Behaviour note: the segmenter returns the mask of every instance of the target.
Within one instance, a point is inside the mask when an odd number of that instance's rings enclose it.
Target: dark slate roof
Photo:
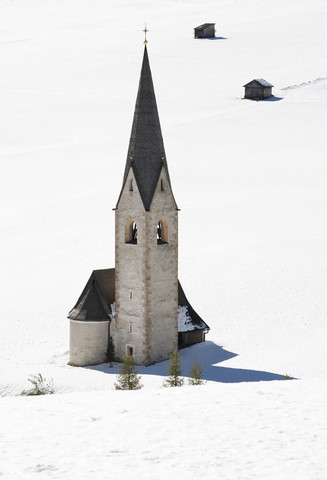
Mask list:
[[[117,204],[117,207],[131,166],[132,167],[145,210],[149,210],[151,205],[155,189],[157,185],[162,166],[165,168],[169,183],[170,183],[168,168],[165,153],[163,140],[157,107],[146,45],[145,46],[143,60],[133,122],[122,188]]]
[[[83,321],[105,321],[109,320],[109,314],[112,314],[111,305],[115,299],[115,269],[106,269],[93,271],[82,293],[73,309],[69,312],[68,317],[69,319]]]
[[[194,30],[203,30],[208,27],[216,24],[214,23],[206,23],[204,24],[203,24],[194,28]]]
[[[245,87],[249,85],[253,82],[256,82],[260,84],[261,86],[266,87],[272,87],[274,86],[265,80],[263,79],[255,79],[253,80],[247,84],[243,86]]]
[[[68,318],[74,320],[90,322],[95,321],[109,321],[108,315],[112,313],[111,306],[115,300],[115,268],[110,269],[96,270],[92,272],[91,276],[86,285],[74,308],[68,313]],[[188,307],[188,313],[191,319],[193,330],[198,330],[209,329],[208,326],[194,310],[186,297],[179,281],[178,283],[178,302],[179,306],[184,306]]]

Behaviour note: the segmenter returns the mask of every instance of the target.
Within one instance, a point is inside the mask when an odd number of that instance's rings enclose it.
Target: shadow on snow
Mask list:
[[[272,96],[265,99],[264,101],[273,102],[275,102],[283,100],[283,97],[279,97],[272,95]]]
[[[221,36],[219,37],[202,38],[198,38],[197,40],[212,40],[210,41],[215,40],[226,40],[227,38],[228,37],[224,37]]]
[[[286,380],[284,375],[263,371],[217,366],[219,364],[238,355],[228,351],[210,341],[200,343],[179,351],[181,358],[183,372],[183,376],[188,377],[190,369],[194,360],[198,360],[201,364],[204,380],[226,383],[255,382],[263,381]],[[140,375],[154,375],[166,377],[167,375],[168,360],[146,367],[142,366],[137,366],[137,370]],[[112,369],[107,364],[85,367],[85,368],[109,374],[117,374],[121,365],[116,363]]]
[[[273,95],[264,99],[259,99],[245,98],[243,97],[242,99],[251,101],[256,102],[275,102],[283,100],[283,97],[278,97]]]

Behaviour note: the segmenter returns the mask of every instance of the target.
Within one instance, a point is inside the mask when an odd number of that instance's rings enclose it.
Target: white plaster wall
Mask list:
[[[96,365],[105,362],[106,358],[105,351],[106,353],[108,338],[108,329],[109,321],[95,322],[87,322],[70,320],[70,360],[69,364],[75,366],[83,366]]]

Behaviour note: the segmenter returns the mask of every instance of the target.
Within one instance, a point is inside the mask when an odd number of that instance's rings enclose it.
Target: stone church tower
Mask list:
[[[132,129],[122,187],[115,211],[115,327],[114,334],[118,358],[123,359],[128,352],[133,355],[137,364],[147,365],[167,358],[178,345],[178,331],[177,327],[178,309],[178,209],[172,191],[157,108],[146,45],[145,45],[143,61]]]
[[[209,327],[191,306],[178,280],[178,209],[172,192],[149,63],[147,49],[145,44],[143,61],[137,98],[122,187],[115,210],[115,267],[93,271],[78,300],[68,315],[70,322],[70,365],[79,366],[96,365],[106,361],[106,351],[109,335],[113,336],[118,360],[122,361],[127,354],[132,354],[137,364],[147,365],[166,359],[175,348],[183,348],[205,340]]]

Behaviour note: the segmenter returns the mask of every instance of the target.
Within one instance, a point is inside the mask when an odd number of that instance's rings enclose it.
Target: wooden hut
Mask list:
[[[272,89],[273,85],[263,79],[255,79],[250,82],[245,85],[244,84],[245,92],[244,98],[250,99],[261,100],[272,96]]]
[[[195,39],[200,38],[214,38],[215,36],[215,23],[206,23],[194,28],[194,37]]]

